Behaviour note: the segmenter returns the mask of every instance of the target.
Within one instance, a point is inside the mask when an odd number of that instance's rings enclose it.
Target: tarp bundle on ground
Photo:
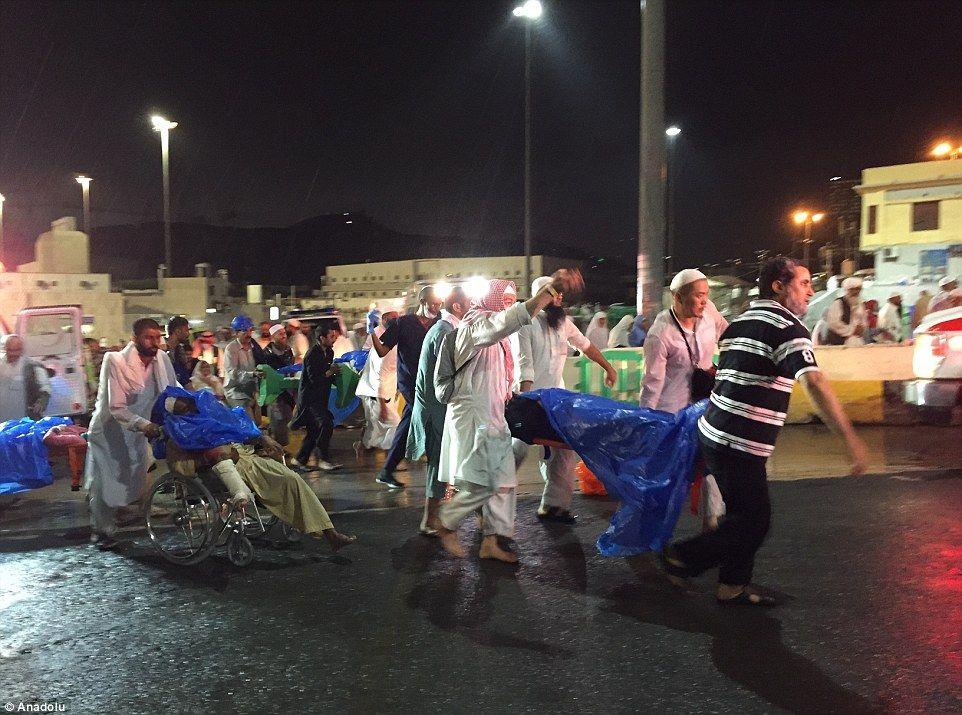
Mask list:
[[[243,443],[261,436],[260,431],[241,406],[231,409],[223,403],[210,391],[192,392],[178,386],[168,386],[158,397],[151,414],[152,421],[162,425],[167,436],[173,439],[184,450],[201,451],[233,442]],[[197,413],[172,416],[164,408],[164,401],[170,397],[192,399],[197,407]],[[166,456],[165,440],[154,440],[153,448],[155,458],[162,459]]]
[[[34,421],[28,418],[0,423],[0,494],[10,494],[51,485],[53,480],[47,447],[43,444],[44,435],[54,426],[73,424],[69,418],[61,417],[46,417],[39,421]]]
[[[605,556],[628,556],[662,549],[671,536],[686,498],[699,450],[696,424],[708,402],[702,401],[685,409],[677,415],[628,405],[602,397],[553,388],[525,393],[520,399],[529,398],[538,400],[544,408],[551,426],[581,457],[590,470],[602,481],[610,497],[622,502],[608,528],[597,540],[598,550]]]

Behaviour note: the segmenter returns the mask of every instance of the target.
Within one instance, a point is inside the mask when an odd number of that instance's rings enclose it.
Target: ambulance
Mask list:
[[[17,313],[14,332],[24,340],[24,355],[37,361],[47,370],[51,381],[51,396],[45,415],[50,416],[72,416],[84,413],[87,408],[87,392],[81,327],[83,318],[82,308],[78,305],[62,305],[26,308]]]

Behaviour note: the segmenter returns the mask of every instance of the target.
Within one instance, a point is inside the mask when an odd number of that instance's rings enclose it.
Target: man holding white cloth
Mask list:
[[[162,338],[161,326],[150,318],[141,318],[133,324],[133,340],[120,352],[109,352],[104,355],[96,403],[88,432],[88,450],[86,466],[86,487],[90,495],[90,505],[93,531],[91,541],[101,549],[116,547],[116,512],[118,508],[128,506],[142,499],[148,486],[147,471],[153,460],[147,441],[160,435],[160,428],[150,421],[151,410],[159,394],[170,385],[179,385],[172,364],[166,353],[159,350]]]

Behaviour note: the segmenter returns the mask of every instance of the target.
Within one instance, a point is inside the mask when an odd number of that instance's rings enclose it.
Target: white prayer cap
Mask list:
[[[943,288],[952,283],[957,281],[957,278],[954,276],[948,276],[948,275],[939,280],[938,287]]]
[[[275,324],[270,327],[269,331],[269,335],[272,337],[277,333],[285,330],[284,326],[279,324]]]
[[[534,280],[532,284],[531,291],[532,296],[536,295],[539,291],[547,285],[551,283],[551,278],[547,276],[543,276]]]
[[[707,276],[697,269],[684,269],[675,275],[669,286],[669,290],[673,293],[677,292],[686,285],[701,280],[707,280]]]
[[[287,325],[288,325],[294,328],[298,328],[302,325],[301,324],[299,320],[295,318],[292,318],[287,320]]]
[[[847,291],[851,289],[862,289],[862,279],[854,276],[850,276],[843,281],[841,286],[843,290]]]
[[[367,326],[366,322],[362,321],[357,321],[352,327],[353,330],[356,330],[365,329]]]
[[[506,294],[517,295],[516,290],[513,284],[509,284],[505,286],[503,293]]]

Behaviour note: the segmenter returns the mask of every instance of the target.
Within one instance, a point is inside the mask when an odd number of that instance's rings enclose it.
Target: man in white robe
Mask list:
[[[459,485],[459,492],[440,508],[438,536],[444,549],[453,556],[464,557],[465,553],[457,538],[457,527],[465,516],[481,507],[483,536],[479,557],[517,563],[517,555],[500,547],[498,536],[512,538],[514,533],[517,482],[511,436],[504,414],[505,403],[511,396],[510,387],[514,379],[514,367],[508,336],[525,326],[560,293],[580,292],[583,282],[580,273],[562,270],[554,274],[550,283],[528,301],[505,308],[505,292],[516,294],[513,283],[505,280],[492,280],[485,296],[475,300],[454,334],[454,390],[448,403],[442,438],[439,481]],[[443,361],[439,358],[435,376],[436,389]]]
[[[609,388],[615,386],[618,374],[601,353],[574,324],[566,315],[562,306],[564,296],[560,292],[531,323],[519,330],[521,391],[548,388],[565,388],[563,373],[569,347],[581,352],[606,372],[605,383]],[[540,463],[540,471],[545,483],[542,499],[537,514],[540,520],[572,524],[576,519],[570,510],[575,482],[574,468],[578,460],[577,454],[569,449],[544,448],[547,455]],[[553,280],[545,276],[534,280],[531,295],[535,295]],[[519,450],[527,445],[516,439],[514,445]]]
[[[843,295],[835,300],[826,308],[823,318],[826,324],[822,342],[827,345],[843,345],[856,346],[864,344],[864,338],[868,329],[867,318],[861,300],[862,282],[860,278],[852,276],[845,279],[842,283]]]
[[[150,421],[150,413],[158,395],[168,386],[178,384],[172,364],[166,353],[159,350],[163,335],[158,323],[146,317],[134,322],[132,339],[122,351],[105,353],[96,403],[88,432],[88,449],[86,467],[86,487],[89,493],[92,524],[92,542],[102,549],[116,547],[116,513],[118,508],[128,506],[142,500],[148,486],[147,471],[153,460],[147,441],[160,435],[160,428]]]
[[[367,361],[362,372],[355,393],[360,399],[365,417],[365,426],[361,439],[353,444],[358,463],[365,464],[367,451],[375,449],[390,450],[400,418],[397,408],[397,348],[392,348],[382,359],[373,348],[372,342],[369,338],[365,346],[369,351]],[[396,311],[384,313],[381,324],[373,331],[380,337],[397,315]]]

